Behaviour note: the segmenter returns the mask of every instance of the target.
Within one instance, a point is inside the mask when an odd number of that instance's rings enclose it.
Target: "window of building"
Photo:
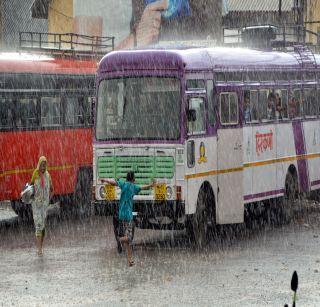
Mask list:
[[[200,97],[189,98],[189,110],[193,110],[195,113],[195,120],[193,121],[188,121],[188,133],[191,134],[200,134],[205,132],[205,106],[204,99]]]
[[[0,97],[0,128],[12,128],[13,124],[13,120],[12,107],[13,102],[11,98],[7,97]]]
[[[238,98],[236,93],[232,92],[233,93],[221,93],[220,96],[220,116],[221,124],[237,124],[238,122]]]
[[[19,97],[16,99],[15,118],[15,123],[17,128],[29,128],[36,127],[38,126],[37,111],[37,99],[35,98],[23,97]]]
[[[46,96],[48,97],[41,97],[41,126],[45,127],[52,126],[57,126],[61,125],[61,101],[60,97]]]

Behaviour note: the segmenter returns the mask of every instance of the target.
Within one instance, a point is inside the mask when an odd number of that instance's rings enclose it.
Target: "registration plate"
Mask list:
[[[155,199],[158,200],[165,200],[166,198],[166,185],[164,184],[157,184],[155,187]]]
[[[111,185],[105,185],[105,192],[106,194],[105,199],[108,200],[115,200],[116,196],[115,193],[115,186]]]

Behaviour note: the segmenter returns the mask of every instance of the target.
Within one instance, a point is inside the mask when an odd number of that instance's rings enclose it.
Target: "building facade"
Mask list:
[[[17,49],[19,45],[19,32],[27,31],[40,32],[48,32],[48,21],[44,19],[40,19],[34,18],[32,16],[31,8],[34,0],[0,0],[0,16],[1,48],[4,49]]]

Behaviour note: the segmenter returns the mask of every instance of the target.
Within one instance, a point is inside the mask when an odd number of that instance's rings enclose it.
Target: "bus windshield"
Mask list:
[[[178,140],[180,134],[180,83],[177,78],[167,77],[130,77],[126,78],[105,79],[99,84],[96,129],[96,136],[97,140],[136,139]]]

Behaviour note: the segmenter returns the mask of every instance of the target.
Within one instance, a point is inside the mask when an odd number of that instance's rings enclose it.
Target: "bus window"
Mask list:
[[[258,113],[259,111],[259,116],[262,120],[266,120],[267,118],[267,114],[268,96],[268,90],[260,90],[259,93],[259,102],[258,106],[259,108]]]
[[[0,98],[0,128],[12,128],[12,119],[13,121],[12,114],[12,108],[11,110],[12,103],[12,99],[10,98]]]
[[[204,80],[198,79],[189,79],[191,80],[187,80],[187,89],[203,89],[205,88],[205,84]]]
[[[283,119],[287,119],[288,117],[288,91],[286,90],[275,90],[275,115],[276,119],[280,120]]]
[[[302,99],[301,90],[299,89],[295,89],[293,95],[294,100],[292,100],[293,108],[295,108],[295,117],[301,117],[303,113]]]
[[[15,119],[16,127],[21,128],[31,127],[35,127],[38,125],[37,120],[37,100],[36,98],[32,98],[18,97],[16,101],[16,106]]]
[[[196,116],[195,121],[188,121],[188,130],[189,134],[197,134],[204,133],[205,131],[205,111],[204,102],[203,98],[197,98],[190,98],[189,101],[189,110],[193,110],[196,112]]]
[[[312,88],[308,88],[304,90],[304,110],[305,116],[309,116],[308,117],[317,115],[317,112],[316,107],[317,109],[316,100],[316,89]]]
[[[47,96],[49,97],[41,97],[41,126],[45,127],[50,126],[57,126],[61,125],[61,111],[60,113],[61,105],[61,101],[60,97],[53,97]]]
[[[208,110],[208,120],[210,125],[213,126],[215,125],[215,113],[214,102],[215,102],[213,98],[214,93],[213,80],[207,80],[207,92]]]
[[[253,90],[255,91],[250,91],[250,98],[251,116],[251,121],[257,121],[259,120],[258,111],[258,91],[257,91]]]
[[[235,93],[223,93],[221,94],[220,95],[220,116],[221,124],[237,124],[238,122],[238,103],[237,94]]]
[[[91,118],[90,100],[86,96],[82,97],[76,97],[72,96],[74,97],[66,97],[65,119],[65,124],[69,126],[72,125],[86,125],[90,124]]]

